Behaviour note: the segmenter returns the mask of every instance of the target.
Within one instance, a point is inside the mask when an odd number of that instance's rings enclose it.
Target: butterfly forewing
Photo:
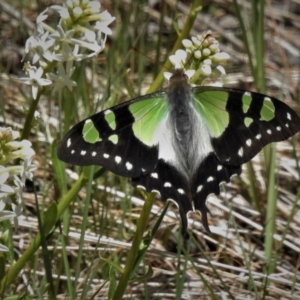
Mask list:
[[[119,175],[132,178],[137,177],[150,172],[155,168],[158,158],[158,145],[152,142],[155,126],[165,115],[161,112],[164,111],[165,99],[164,92],[152,94],[135,99],[98,113],[82,121],[73,127],[66,135],[63,139],[58,150],[58,157],[65,162],[83,166],[90,165],[100,165]]]
[[[273,142],[283,141],[296,133],[300,130],[300,120],[296,113],[290,108],[282,102],[274,98],[257,93],[244,91],[236,89],[209,87],[198,87],[193,89],[193,94],[196,108],[203,117],[212,136],[212,144],[219,160],[225,164],[240,165],[248,161],[252,158],[266,145]]]

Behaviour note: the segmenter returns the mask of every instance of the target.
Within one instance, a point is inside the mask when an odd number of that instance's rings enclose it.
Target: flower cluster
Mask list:
[[[31,143],[27,140],[18,141],[16,140],[19,136],[19,132],[15,131],[10,128],[6,128],[0,127],[0,222],[6,220],[13,220],[16,226],[17,224],[17,218],[21,213],[23,209],[23,202],[22,193],[26,178],[32,179],[32,171],[36,168],[34,164],[31,163],[32,156],[34,155],[34,151],[31,147]],[[0,244],[0,251],[8,251],[7,247]],[[19,165],[13,165],[11,161],[21,160]],[[11,206],[11,211],[6,209]],[[1,236],[4,233],[0,232]]]
[[[32,93],[33,99],[37,99],[39,89],[45,86],[49,86],[53,92],[61,91],[65,86],[71,91],[77,82],[72,81],[71,77],[75,69],[74,62],[89,58],[98,54],[103,50],[108,35],[112,34],[111,29],[107,26],[115,20],[107,11],[100,12],[100,5],[99,1],[80,0],[68,0],[63,6],[55,5],[49,7],[60,15],[60,19],[55,29],[45,23],[47,16],[48,9],[42,12],[38,17],[36,22],[37,26],[36,35],[28,38],[25,47],[25,53],[32,56],[31,63],[26,63],[24,70],[28,77],[20,78],[21,82],[32,86]]]
[[[176,69],[183,69],[188,77],[191,83],[196,83],[201,84],[206,78],[211,77],[219,77],[226,74],[225,69],[220,64],[225,62],[231,57],[226,53],[220,51],[218,41],[211,35],[211,31],[208,31],[200,35],[191,38],[191,40],[185,38],[182,42],[186,50],[178,49],[175,54],[170,56],[169,59]],[[165,72],[165,77],[169,80],[170,73]],[[187,65],[189,69],[186,69]]]

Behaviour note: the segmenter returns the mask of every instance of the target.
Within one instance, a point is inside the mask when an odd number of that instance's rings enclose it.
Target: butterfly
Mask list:
[[[65,162],[81,166],[100,165],[116,174],[130,178],[133,186],[142,188],[149,192],[157,192],[163,201],[171,200],[178,205],[184,231],[187,227],[187,213],[194,210],[201,211],[203,227],[210,233],[207,217],[206,199],[211,194],[219,195],[220,191],[219,184],[230,181],[231,176],[241,174],[241,165],[249,161],[267,144],[284,140],[292,136],[300,130],[300,118],[291,108],[277,99],[258,93],[223,87],[200,86],[192,87],[188,82],[188,78],[182,69],[176,69],[170,79],[169,87],[165,90],[139,97],[100,112],[78,123],[65,135],[58,148],[58,158]]]

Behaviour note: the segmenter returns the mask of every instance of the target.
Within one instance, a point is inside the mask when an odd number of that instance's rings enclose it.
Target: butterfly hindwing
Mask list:
[[[174,202],[178,205],[181,218],[182,222],[182,226],[184,230],[187,228],[187,213],[192,210],[192,201],[191,194],[189,194],[189,190],[188,183],[185,177],[173,166],[169,163],[163,160],[164,159],[159,159],[156,167],[151,173],[137,178],[133,178],[132,181],[133,186],[142,188],[149,192],[158,192],[162,200],[165,201],[170,200]]]
[[[191,190],[193,195],[194,203],[194,209],[201,212],[203,225],[208,232],[209,232],[207,217],[207,208],[205,204],[206,200],[209,195],[214,194],[218,196],[220,192],[220,183],[228,183],[233,175],[241,175],[241,166],[231,166],[221,163],[217,157],[215,153],[212,152],[202,161],[193,177]]]
[[[296,113],[284,103],[274,98],[257,93],[228,88],[204,87],[197,87],[193,89],[193,95],[195,102],[195,107],[204,119],[211,134],[212,138],[212,144],[218,158],[224,163],[234,165],[240,165],[248,161],[252,158],[266,145],[273,142],[283,141],[296,133],[300,130],[300,120]]]
[[[158,145],[153,142],[152,139],[158,119],[163,118],[163,111],[165,100],[163,92],[148,95],[129,101],[98,113],[80,122],[71,129],[63,139],[58,150],[58,157],[65,162],[83,166],[90,165],[100,165],[119,175],[132,178],[137,177],[150,172],[156,166],[158,158]],[[158,114],[156,117],[156,110]]]

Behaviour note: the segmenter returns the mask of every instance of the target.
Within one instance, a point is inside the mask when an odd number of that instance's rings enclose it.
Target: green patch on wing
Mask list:
[[[116,129],[116,125],[115,114],[113,111],[108,109],[109,110],[104,111],[104,117],[111,129],[114,130]]]
[[[250,92],[245,92],[243,96],[242,97],[242,108],[244,113],[246,114],[248,111],[251,104],[253,98],[252,97],[252,96]]]
[[[275,107],[272,101],[269,97],[265,97],[263,103],[263,105],[260,112],[261,118],[261,120],[265,121],[269,121],[273,119],[274,119],[275,115]]]
[[[244,123],[246,127],[248,127],[252,124],[254,120],[253,119],[249,117],[245,117],[244,119]]]
[[[196,109],[205,123],[211,135],[216,138],[222,135],[229,123],[229,115],[226,110],[226,106],[229,93],[225,91],[209,91],[205,92],[194,92],[192,96],[195,102]]]
[[[91,119],[87,119],[84,124],[82,132],[83,134],[83,138],[85,141],[85,142],[93,144],[97,142],[101,141],[100,135],[98,131],[95,127],[92,120]]]
[[[133,116],[135,120],[132,126],[133,131],[135,135],[140,141],[149,146],[153,146],[153,139],[155,131],[157,127],[167,114],[167,106],[165,98],[162,96],[160,97],[151,98],[136,102],[130,105],[129,109]]]
[[[112,143],[117,144],[118,142],[118,135],[114,134],[112,135],[108,137],[110,138],[108,138]]]

